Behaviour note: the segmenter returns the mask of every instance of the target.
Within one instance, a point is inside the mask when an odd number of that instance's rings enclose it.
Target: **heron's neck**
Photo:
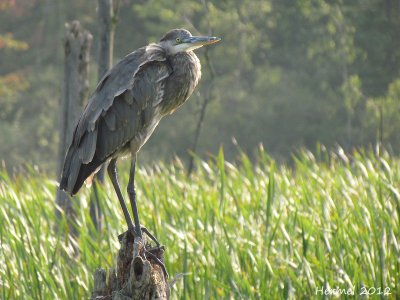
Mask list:
[[[174,71],[180,74],[187,74],[188,72],[192,73],[196,77],[200,77],[197,79],[200,79],[201,73],[201,67],[199,59],[193,51],[190,51],[186,52],[180,52],[174,55],[170,56],[168,60],[169,60],[171,66]]]
[[[191,51],[189,52],[182,52],[168,58],[168,61],[173,71],[169,78],[167,79],[165,96],[166,98],[164,102],[163,113],[168,114],[174,111],[178,107],[186,101],[193,91],[201,77],[201,67],[198,57]]]
[[[189,59],[194,56],[196,56],[194,52],[192,51],[180,51],[182,52],[178,52],[169,56],[169,59],[172,61],[181,61]]]

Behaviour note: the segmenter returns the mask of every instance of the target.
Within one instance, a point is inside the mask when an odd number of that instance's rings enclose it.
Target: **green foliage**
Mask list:
[[[258,163],[252,164],[248,156],[241,152],[239,162],[233,164],[224,160],[223,151],[208,161],[197,160],[197,168],[189,181],[182,163],[178,160],[170,164],[158,164],[151,168],[138,168],[137,184],[138,198],[142,221],[166,246],[166,264],[170,274],[185,273],[184,278],[173,287],[172,299],[314,299],[317,288],[328,287],[353,288],[358,295],[364,287],[389,288],[393,299],[400,294],[399,236],[400,224],[399,160],[386,154],[379,158],[369,151],[356,152],[350,157],[341,149],[332,154],[320,147],[315,155],[308,151],[302,151],[293,157],[293,167],[279,166],[261,149],[257,152]],[[80,238],[68,237],[65,217],[55,218],[54,199],[56,183],[37,171],[29,169],[24,173],[10,177],[3,169],[0,176],[0,299],[84,299],[90,296],[93,272],[98,266],[111,267],[118,248],[117,235],[122,232],[124,227],[122,214],[111,186],[107,184],[101,192],[103,199],[101,208],[105,215],[105,228],[100,232],[96,232],[90,220],[88,203],[89,193],[83,189],[75,203],[78,213],[73,221]]]
[[[234,136],[248,154],[261,142],[276,157],[287,159],[294,149],[301,147],[312,148],[319,142],[331,147],[341,143],[348,152],[353,148],[375,144],[379,139],[376,133],[382,128],[383,141],[388,149],[398,152],[400,141],[396,134],[400,129],[400,123],[395,114],[398,109],[398,93],[388,92],[399,79],[400,62],[399,11],[393,1],[362,0],[350,1],[298,0],[207,0],[203,1],[187,0],[120,1],[120,11],[116,28],[114,57],[116,61],[134,49],[155,41],[169,28],[184,27],[196,34],[213,34],[222,37],[222,42],[209,48],[209,56],[216,73],[211,100],[208,107],[199,144],[199,154],[217,152],[222,144],[227,159],[234,159],[236,150],[231,141]],[[49,3],[37,0],[4,2],[0,7],[0,106],[0,138],[7,143],[0,143],[0,156],[11,167],[29,160],[49,170],[55,170],[57,147],[59,104],[62,83],[63,51],[62,39],[65,22],[77,19],[94,35],[91,78],[91,91],[96,86],[97,33],[97,13],[92,3],[87,1],[62,0]],[[148,162],[155,159],[171,158],[175,154],[185,158],[192,143],[200,105],[208,91],[209,68],[204,63],[204,50],[198,50],[198,55],[203,62],[203,78],[194,96],[173,117],[163,120],[141,154],[141,160]],[[18,80],[3,81],[7,74],[18,74]],[[383,126],[380,109],[385,110]],[[4,48],[5,39],[10,48]]]

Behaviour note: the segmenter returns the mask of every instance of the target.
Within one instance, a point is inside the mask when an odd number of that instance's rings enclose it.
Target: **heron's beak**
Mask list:
[[[190,44],[194,46],[199,47],[219,42],[222,39],[217,37],[203,36],[194,36],[187,38],[182,42]]]

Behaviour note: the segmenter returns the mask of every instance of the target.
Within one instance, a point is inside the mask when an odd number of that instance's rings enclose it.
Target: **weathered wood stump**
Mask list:
[[[170,292],[167,277],[162,268],[157,260],[164,262],[164,251],[163,247],[156,247],[152,248],[150,243],[147,242],[144,234],[143,238],[134,237],[132,232],[129,231],[119,236],[121,247],[118,253],[117,262],[117,269],[111,268],[107,275],[105,270],[101,268],[96,270],[94,276],[94,286],[92,296],[92,300],[130,300],[165,299],[169,299]]]

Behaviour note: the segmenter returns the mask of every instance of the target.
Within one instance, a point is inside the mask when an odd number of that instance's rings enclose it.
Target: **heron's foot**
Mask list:
[[[160,260],[158,256],[162,255],[162,254],[164,251],[164,246],[159,247],[158,245],[157,247],[150,249],[145,250],[145,253],[147,257],[151,259],[154,263],[160,266],[166,279],[170,278],[169,277],[169,275],[166,269],[164,262]],[[160,252],[161,250],[161,254]]]
[[[162,246],[154,235],[149,232],[147,228],[142,226],[141,229],[140,233],[135,230],[135,228],[128,228],[128,230],[118,236],[119,241],[122,241],[123,236],[126,234],[127,236],[128,241],[129,241],[133,242],[135,237],[142,236],[142,233],[145,233],[156,245],[156,247],[151,249],[163,249],[164,251],[164,246]]]
[[[146,243],[143,248],[144,252],[143,251],[144,256],[152,261],[156,264],[160,266],[165,277],[168,278],[169,276],[162,258],[163,258],[163,254],[165,250],[165,247],[159,243],[159,241],[155,238],[153,234],[150,233],[146,227],[141,227],[141,231],[147,235],[156,245],[153,248],[150,243]],[[134,228],[130,228],[125,232],[117,237],[121,243],[125,235],[128,242],[134,242],[135,238],[139,236],[137,232]]]
[[[118,235],[118,239],[120,243],[121,243],[125,235],[126,237],[126,238],[128,242],[132,242],[133,244],[135,236],[135,230],[134,232],[133,228],[128,228],[128,230]]]
[[[155,247],[150,247],[152,246],[148,243],[144,248],[144,252],[147,257],[147,258],[151,259],[154,263],[160,266],[162,270],[165,277],[166,278],[170,277],[169,276],[164,263],[161,259],[163,256],[163,252],[164,254],[165,247],[161,245],[157,239],[153,234],[149,232],[147,228],[142,226],[141,229],[142,233],[144,233],[156,244]]]
[[[142,238],[141,231],[140,232],[140,233],[137,232],[134,227],[128,227],[128,230],[118,236],[118,240],[121,242],[124,236],[126,236],[128,242],[134,242],[135,238],[138,237]]]

